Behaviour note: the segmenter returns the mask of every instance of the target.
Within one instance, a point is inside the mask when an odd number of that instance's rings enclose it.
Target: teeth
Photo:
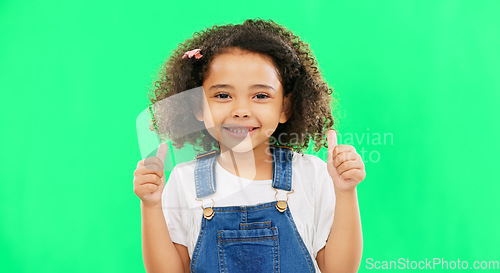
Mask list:
[[[246,129],[242,129],[244,130],[240,129],[235,129],[227,128],[228,130],[236,133],[246,133],[250,130]]]
[[[249,131],[247,130],[235,129],[227,128],[229,131],[234,132],[240,134],[244,132],[246,133]]]

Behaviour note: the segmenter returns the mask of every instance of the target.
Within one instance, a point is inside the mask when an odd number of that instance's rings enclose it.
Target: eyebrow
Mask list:
[[[215,89],[222,88],[234,89],[235,88],[231,85],[227,84],[215,84],[217,85],[213,85],[208,89],[211,91]],[[269,85],[265,84],[255,84],[250,87],[252,88],[262,88],[276,90],[275,88]]]

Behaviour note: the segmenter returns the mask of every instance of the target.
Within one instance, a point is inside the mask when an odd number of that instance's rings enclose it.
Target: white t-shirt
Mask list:
[[[247,206],[276,201],[276,192],[272,187],[272,180],[251,180],[239,177],[227,171],[216,163],[216,179],[217,191],[214,196],[206,198],[201,201],[196,200],[196,194],[194,176],[195,160],[179,164],[173,169],[162,193],[162,207],[171,240],[176,243],[186,246],[191,259],[200,231],[203,212],[201,205],[205,207],[211,207],[213,197],[214,207],[233,206]],[[332,226],[334,215],[335,197],[332,178],[328,174],[326,163],[317,156],[293,152],[292,171],[292,187],[294,192],[288,195],[288,205],[297,228],[313,260],[317,272],[320,272],[316,262],[317,252],[325,246]],[[286,191],[278,190],[278,200],[286,200]]]

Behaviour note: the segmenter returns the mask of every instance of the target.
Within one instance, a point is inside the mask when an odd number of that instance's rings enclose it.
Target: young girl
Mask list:
[[[351,145],[337,145],[331,111],[331,90],[323,80],[308,46],[288,30],[271,21],[246,20],[242,25],[215,26],[196,34],[179,46],[166,63],[151,99],[152,106],[158,105],[163,100],[201,86],[203,101],[194,99],[192,104],[172,104],[168,107],[154,107],[154,127],[157,134],[163,138],[174,139],[173,145],[179,148],[188,142],[202,151],[194,160],[175,166],[165,186],[164,164],[167,144],[160,144],[157,155],[140,161],[134,173],[134,191],[141,200],[143,248],[143,257],[147,272],[357,272],[362,255],[362,239],[356,187],[365,177],[364,163]],[[316,156],[300,153],[309,146],[309,140],[315,141],[315,151],[328,146],[328,159],[326,163]],[[197,123],[203,125],[203,130],[185,135],[186,127]]]

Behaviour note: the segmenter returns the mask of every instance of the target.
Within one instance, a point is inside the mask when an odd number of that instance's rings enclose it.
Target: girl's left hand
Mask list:
[[[337,145],[337,136],[335,130],[330,130],[327,132],[328,152],[327,167],[334,184],[334,188],[336,192],[349,192],[354,190],[357,184],[359,184],[366,176],[364,163],[360,155],[356,151],[354,147],[350,145]]]

